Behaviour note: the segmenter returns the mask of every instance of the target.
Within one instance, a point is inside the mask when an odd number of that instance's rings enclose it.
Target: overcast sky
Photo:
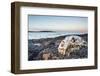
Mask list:
[[[28,21],[29,31],[59,31],[74,32],[87,32],[88,30],[88,18],[86,17],[80,17],[66,16],[45,16],[39,15],[41,16],[37,15],[29,15],[28,17],[29,21],[28,19],[29,23]]]

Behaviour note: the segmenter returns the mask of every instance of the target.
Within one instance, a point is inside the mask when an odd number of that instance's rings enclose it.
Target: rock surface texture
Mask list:
[[[87,58],[88,56],[88,35],[86,34],[83,34],[79,35],[69,35],[61,36],[53,38],[37,39],[28,40],[28,59],[29,61],[36,60],[50,60],[65,59],[72,59]]]

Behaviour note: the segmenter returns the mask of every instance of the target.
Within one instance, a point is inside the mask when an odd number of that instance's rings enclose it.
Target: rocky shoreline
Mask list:
[[[55,59],[74,59],[83,58],[87,58],[88,56],[87,57],[88,53],[88,47],[83,47],[79,50],[81,51],[76,51],[71,53],[69,57],[65,55],[66,56],[63,56],[58,53],[58,49],[57,49],[60,43],[65,37],[69,36],[70,35],[66,35],[57,37],[53,38],[49,38],[39,39],[34,39],[28,40],[28,59],[29,61],[36,60],[43,60],[41,56],[44,52],[43,52],[46,48],[51,55],[52,55],[50,59],[52,60]],[[88,41],[88,34],[79,34],[81,35],[77,35],[75,36],[79,36],[82,37],[87,43]]]

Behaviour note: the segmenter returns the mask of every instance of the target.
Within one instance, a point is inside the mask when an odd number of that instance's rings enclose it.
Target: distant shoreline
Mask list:
[[[57,32],[55,31],[27,31],[30,32]]]

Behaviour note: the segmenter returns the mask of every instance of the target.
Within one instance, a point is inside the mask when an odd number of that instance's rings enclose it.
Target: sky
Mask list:
[[[29,15],[28,17],[28,21],[29,31],[59,31],[74,32],[83,32],[81,33],[86,32],[88,31],[88,18],[86,17],[82,17],[68,16],[47,16],[43,15],[45,16],[41,15]]]

